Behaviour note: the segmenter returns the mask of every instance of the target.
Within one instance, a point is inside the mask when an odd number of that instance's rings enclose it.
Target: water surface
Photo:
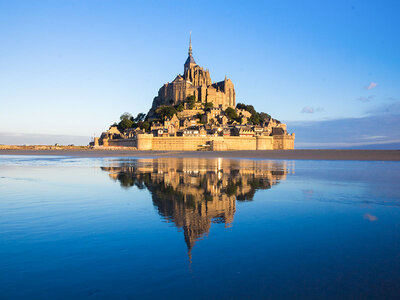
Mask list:
[[[400,163],[392,162],[248,160],[159,158],[155,159],[121,159],[18,156],[0,156],[0,299],[69,299],[73,298],[160,299],[321,299],[397,299],[400,292]]]

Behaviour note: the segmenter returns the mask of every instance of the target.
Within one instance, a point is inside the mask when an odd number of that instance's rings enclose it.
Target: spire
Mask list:
[[[188,55],[191,56],[192,56],[192,51],[191,36],[191,32],[190,30],[190,35],[189,46]]]
[[[190,64],[196,64],[192,55],[192,50],[191,37],[191,33],[190,31],[189,47],[188,53],[188,57],[185,63],[185,69],[186,71],[186,66],[190,67]]]

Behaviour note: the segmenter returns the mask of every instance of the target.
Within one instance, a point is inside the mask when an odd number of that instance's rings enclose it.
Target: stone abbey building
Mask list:
[[[192,49],[191,40],[190,38],[189,46],[188,57],[184,65],[184,72],[183,76],[179,74],[176,77],[171,83],[164,84],[158,91],[158,96],[154,98],[151,110],[150,111],[150,115],[154,114],[156,108],[165,105],[175,105],[184,102],[188,97],[193,95],[196,102],[201,103],[212,102],[214,106],[219,107],[225,110],[228,107],[236,107],[235,90],[232,81],[225,76],[225,80],[223,81],[212,83],[209,70],[204,70],[203,68],[196,64],[192,54]]]
[[[294,134],[288,134],[286,125],[266,114],[256,112],[251,105],[236,104],[235,88],[231,80],[226,78],[219,82],[212,82],[209,71],[196,64],[192,54],[192,47],[190,38],[188,56],[184,66],[183,76],[179,74],[171,83],[164,84],[159,90],[146,117],[145,122],[137,123],[130,128],[114,125],[91,143],[93,146],[114,147],[134,147],[138,150],[181,150],[185,151],[210,150],[257,150],[294,149]]]

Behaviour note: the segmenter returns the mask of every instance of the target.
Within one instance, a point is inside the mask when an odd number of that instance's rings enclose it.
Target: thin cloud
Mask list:
[[[375,82],[371,82],[370,84],[365,87],[365,89],[370,90],[374,89],[374,88],[379,84]]]
[[[312,114],[316,112],[320,112],[324,111],[324,108],[320,107],[315,108],[310,106],[305,106],[307,107],[303,107],[303,110],[302,108],[301,113],[303,113]]]
[[[376,97],[373,95],[371,96],[365,97],[361,97],[357,98],[357,100],[364,103],[369,102]]]
[[[394,114],[399,115],[400,113],[400,101],[392,103],[386,104],[385,104],[378,106],[367,111],[367,113],[375,115],[383,115]]]
[[[385,107],[392,113],[370,113],[364,117],[356,118],[347,118],[330,120],[308,121],[288,122],[289,130],[296,133],[295,148],[351,148],[374,149],[400,149],[400,110],[396,110],[395,106]]]
[[[337,148],[337,147],[341,148],[362,147],[360,146],[380,145],[382,146],[390,144],[400,144],[400,139],[396,139],[392,140],[383,141],[371,142],[373,141],[367,142],[295,142],[295,147],[302,148]]]
[[[389,137],[386,136],[362,136],[364,137],[360,137],[359,139],[364,140],[369,140],[384,139]]]
[[[306,113],[310,114],[314,113],[314,109],[313,107],[305,106],[307,107],[303,107],[303,110],[302,108],[301,113]]]

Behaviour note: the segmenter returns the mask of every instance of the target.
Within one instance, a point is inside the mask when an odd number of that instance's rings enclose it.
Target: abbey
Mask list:
[[[235,88],[231,80],[226,78],[219,82],[212,82],[209,71],[197,65],[193,57],[190,38],[188,56],[184,65],[183,75],[179,75],[170,83],[164,84],[159,90],[147,115],[140,114],[135,118],[128,113],[121,115],[121,121],[113,125],[99,137],[92,142],[92,146],[115,147],[133,147],[139,150],[165,150],[198,151],[253,150],[294,149],[295,133],[289,134],[285,124],[263,112],[257,112],[252,105],[248,105],[236,102]]]
[[[171,83],[164,84],[158,91],[158,96],[154,98],[151,110],[150,111],[150,115],[154,114],[156,108],[163,105],[175,105],[183,102],[190,96],[194,96],[195,102],[206,103],[213,103],[214,106],[224,109],[228,107],[235,107],[236,103],[234,86],[231,80],[226,78],[226,75],[224,81],[212,83],[209,70],[205,70],[196,63],[193,57],[192,52],[191,38],[190,37],[189,46],[188,57],[184,65],[184,71],[183,76],[179,74]]]

